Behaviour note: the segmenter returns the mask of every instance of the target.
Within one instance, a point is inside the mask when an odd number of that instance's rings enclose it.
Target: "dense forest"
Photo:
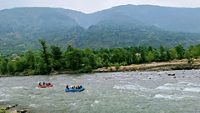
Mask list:
[[[23,52],[30,49],[34,51],[40,48],[39,47],[38,40],[41,39],[46,40],[48,44],[57,44],[62,49],[66,47],[66,44],[72,45],[76,48],[92,48],[90,49],[107,48],[130,47],[143,45],[155,47],[157,48],[161,45],[170,47],[174,47],[174,45],[181,44],[186,47],[200,43],[200,26],[199,22],[200,18],[200,8],[176,8],[142,5],[143,6],[128,5],[124,5],[88,14],[83,13],[72,10],[56,8],[36,7],[29,7],[0,10],[0,33],[0,53],[5,54],[10,54]]]
[[[161,46],[158,48],[154,48],[150,46],[147,47],[143,46],[133,47],[119,48],[115,48],[109,49],[103,48],[95,50],[89,49],[81,49],[75,48],[69,45],[65,50],[61,50],[61,48],[55,45],[50,46],[43,40],[39,40],[41,46],[39,51],[32,51],[30,50],[19,55],[15,54],[8,56],[0,56],[0,75],[28,75],[49,74],[55,72],[72,72],[81,73],[92,72],[92,70],[97,68],[104,67],[114,66],[118,67],[122,65],[138,64],[145,63],[155,62],[168,61],[176,59],[182,59],[187,58],[189,63],[192,63],[192,59],[200,56],[200,45],[191,46],[185,49],[182,45],[178,45],[172,48],[168,48]]]

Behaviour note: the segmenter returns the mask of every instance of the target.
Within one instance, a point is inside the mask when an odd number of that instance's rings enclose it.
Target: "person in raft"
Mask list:
[[[53,84],[49,83],[46,83],[46,86],[51,86]]]
[[[39,82],[39,86],[42,86],[41,82]]]
[[[76,85],[72,86],[71,85],[71,89],[81,89],[83,87],[81,85],[77,85],[75,86]],[[66,85],[66,89],[69,89],[69,85]]]
[[[69,89],[69,87],[70,86],[66,85],[66,89]]]

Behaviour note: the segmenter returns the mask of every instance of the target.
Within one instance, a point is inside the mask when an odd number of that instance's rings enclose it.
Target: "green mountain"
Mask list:
[[[39,8],[18,8],[14,9],[4,10],[0,11],[0,23],[0,43],[1,43],[0,47],[1,51],[5,51],[9,52],[10,51],[17,50],[21,51],[27,49],[35,48],[39,47],[38,44],[38,39],[42,38],[46,40],[51,43],[60,42],[67,41],[69,40],[66,39],[71,38],[72,34],[78,30],[81,30],[81,28],[76,22],[76,21],[68,16],[64,9]]]
[[[126,5],[124,6],[120,6],[90,14],[85,14],[81,12],[71,10],[56,8],[18,8],[2,10],[0,12],[0,52],[7,54],[24,51],[30,49],[34,50],[39,48],[38,39],[44,39],[50,44],[55,44],[60,46],[64,48],[68,43],[76,47],[85,48],[95,48],[104,47],[108,48],[113,47],[122,47],[144,45],[150,45],[156,47],[162,45],[169,46],[173,46],[180,43],[186,46],[192,44],[196,44],[200,42],[200,24],[199,22],[200,18],[199,8],[175,8],[152,6],[144,6]]]
[[[115,21],[107,20],[109,21],[104,21],[92,26],[88,28],[85,32],[80,38],[77,45],[79,47],[86,48],[84,47],[91,48],[100,48],[98,47],[104,48],[125,47],[134,46],[138,46],[142,45],[158,47],[161,45],[163,45],[167,47],[172,47],[179,44],[183,44],[184,46],[188,46],[192,44],[196,44],[200,42],[200,34],[190,33],[182,33],[165,31],[158,28],[154,26],[148,26],[140,25],[129,22],[129,24],[125,24],[125,22],[121,23],[122,24],[113,22]]]
[[[123,6],[118,6],[108,9],[90,14],[87,15],[87,20],[82,19],[85,18],[84,16],[76,17],[77,21],[84,27],[88,27],[89,26],[94,25],[100,21],[104,20],[104,19],[116,14],[129,17],[142,22],[146,25],[151,26],[155,26],[162,29],[169,31],[183,32],[200,33],[200,22],[199,24],[200,16],[200,8],[182,8],[166,7],[147,5],[121,5]]]

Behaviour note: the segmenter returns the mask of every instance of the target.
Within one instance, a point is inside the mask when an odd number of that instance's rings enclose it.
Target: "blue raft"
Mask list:
[[[85,90],[86,89],[82,87],[78,89],[74,88],[67,88],[69,89],[65,88],[65,92],[81,92]]]

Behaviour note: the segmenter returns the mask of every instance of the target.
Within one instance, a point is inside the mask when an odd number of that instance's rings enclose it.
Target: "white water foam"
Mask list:
[[[183,82],[179,82],[176,84],[187,84],[191,82],[181,81]]]
[[[163,85],[167,86],[173,86],[175,84],[169,83],[167,83]]]
[[[100,102],[97,100],[95,100],[94,103],[97,104]]]
[[[34,104],[30,104],[29,107],[34,107],[35,108],[40,107],[38,105]]]
[[[143,91],[147,90],[147,89],[141,86],[136,84],[137,85],[116,85],[112,88],[118,89],[122,89],[135,90],[139,90]]]
[[[2,93],[1,95],[0,93],[0,97],[3,98],[10,98],[10,96],[11,95],[7,94]]]
[[[162,90],[182,90],[182,88],[180,87],[173,86],[175,87],[171,86],[160,86],[155,89]]]
[[[94,107],[94,104],[91,104],[91,107]]]
[[[10,100],[7,99],[4,99],[0,100],[0,102],[5,102]]]
[[[167,83],[161,86],[159,86],[155,89],[160,90],[173,90],[171,91],[184,90],[182,89],[186,86],[185,85],[181,83],[177,83],[173,84],[171,83]]]
[[[26,89],[26,87],[22,86],[17,86],[15,87],[10,88],[12,89]]]
[[[71,103],[68,105],[76,106],[76,103]]]
[[[200,84],[190,83],[186,84],[189,86],[191,86],[200,87]]]
[[[3,93],[1,94],[0,95],[2,97],[7,95]]]
[[[92,103],[91,105],[89,106],[94,107],[94,104],[97,104],[100,102],[97,100],[95,100],[93,105]]]
[[[192,98],[192,96],[188,96],[184,95],[183,96],[179,95],[165,95],[161,94],[157,94],[153,97],[159,99],[175,100],[180,100],[186,98]]]
[[[191,88],[187,88],[183,89],[183,91],[192,92],[200,92],[200,88],[198,87],[195,87]]]

